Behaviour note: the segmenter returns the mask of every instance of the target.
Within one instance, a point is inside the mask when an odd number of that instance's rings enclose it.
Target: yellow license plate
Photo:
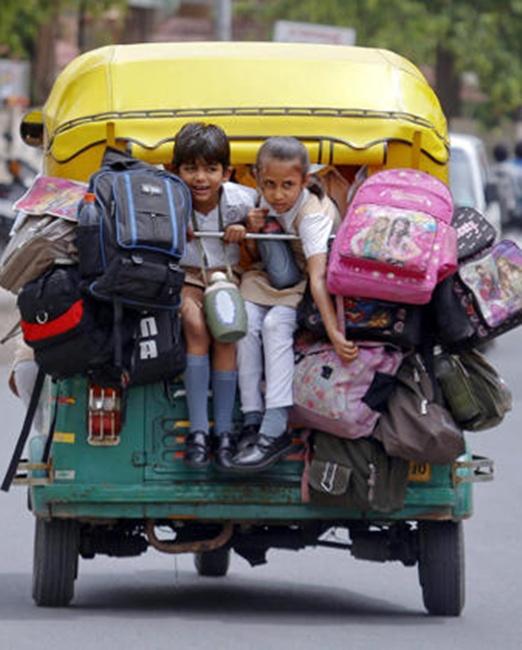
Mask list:
[[[411,461],[409,467],[408,481],[417,482],[429,482],[431,478],[432,474],[432,469],[430,463],[422,463]]]

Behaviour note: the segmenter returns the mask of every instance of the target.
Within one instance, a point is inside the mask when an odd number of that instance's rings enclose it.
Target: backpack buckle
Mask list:
[[[134,264],[138,265],[142,265],[143,263],[143,259],[141,256],[137,255],[131,255],[131,260]]]

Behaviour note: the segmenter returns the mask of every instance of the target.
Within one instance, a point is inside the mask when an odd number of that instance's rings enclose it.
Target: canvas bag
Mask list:
[[[309,499],[312,504],[318,506],[335,506],[366,511],[371,510],[387,512],[403,508],[408,478],[409,462],[387,455],[381,443],[371,438],[363,438],[356,440],[344,440],[320,431],[313,431],[313,452],[309,466],[305,472],[308,477]]]
[[[316,343],[309,345],[305,345],[297,353],[293,384],[293,393],[294,401],[290,416],[291,423],[297,426],[318,429],[345,438],[357,438],[371,435],[380,414],[394,385],[394,375],[400,365],[403,355],[399,350],[391,347],[368,343],[360,344],[358,358],[348,363],[342,361],[330,344]]]
[[[472,349],[457,355],[442,352],[434,356],[436,378],[441,386],[446,403],[456,422],[464,429],[472,431],[478,431],[495,427],[502,422],[506,413],[512,409],[512,396],[506,384],[489,361],[478,350]]]
[[[389,398],[386,411],[381,415],[374,432],[374,436],[381,441],[389,455],[412,461],[436,463],[450,463],[465,451],[464,439],[461,431],[447,410],[435,401],[435,392],[431,378],[420,355],[416,353],[407,356],[397,374],[397,381],[394,391]]]
[[[456,246],[456,232],[450,224],[453,212],[451,194],[443,183],[427,173],[410,169],[393,169],[376,173],[365,180],[356,193],[334,241],[328,266],[327,285],[331,293],[346,296],[355,296],[411,304],[427,304],[437,283],[455,272],[457,267]]]
[[[118,150],[107,148],[101,169],[90,177],[88,192],[96,195],[97,223],[84,225],[80,222],[77,233],[77,242],[80,272],[88,284],[90,293],[97,298],[115,301],[137,308],[170,308],[179,304],[184,275],[178,264],[184,252],[188,220],[192,209],[190,192],[185,184],[176,176],[135,159]],[[82,213],[83,203],[79,207],[79,218]]]
[[[12,292],[17,294],[24,284],[36,278],[57,263],[77,260],[77,253],[75,243],[75,235],[76,221],[51,215],[35,215],[20,213],[16,220],[14,228],[0,261],[0,286]]]
[[[509,331],[522,323],[522,251],[513,241],[503,240],[482,255],[464,263],[460,267],[457,275],[448,282],[448,286],[435,293],[433,306],[436,320],[437,337],[443,343],[453,349],[476,346]]]

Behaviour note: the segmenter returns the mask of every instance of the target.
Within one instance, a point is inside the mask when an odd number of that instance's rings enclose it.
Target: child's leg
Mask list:
[[[263,375],[263,355],[261,334],[264,319],[269,309],[246,300],[245,304],[248,320],[248,333],[237,343],[237,356],[241,405],[242,411],[245,417],[244,426],[259,425],[264,407],[261,386]]]
[[[236,352],[235,343],[222,343],[214,342],[213,347],[212,372],[213,408],[214,422],[214,434],[217,436],[227,433],[231,433],[233,426],[232,417],[236,394],[237,385]]]
[[[264,350],[266,393],[265,397],[266,409],[258,436],[251,445],[240,450],[233,460],[233,471],[249,473],[263,471],[288,454],[292,447],[291,436],[286,433],[288,416],[288,409],[293,403],[292,390],[294,368],[293,333],[296,326],[296,310],[288,307],[276,306],[270,309],[263,320],[262,329],[262,338]]]
[[[293,386],[294,364],[293,337],[296,326],[296,310],[290,307],[282,306],[275,306],[269,311],[264,320],[262,330],[265,365],[266,391],[265,397],[266,409],[260,432],[271,437],[277,437],[285,433],[287,425],[289,407],[293,404]]]
[[[208,421],[207,404],[209,381],[209,358],[208,353],[210,342],[210,337],[205,322],[203,308],[203,289],[189,285],[185,285],[182,291],[182,301],[181,312],[183,328],[187,347],[187,364],[184,379],[191,432],[202,432],[207,435],[209,428]]]

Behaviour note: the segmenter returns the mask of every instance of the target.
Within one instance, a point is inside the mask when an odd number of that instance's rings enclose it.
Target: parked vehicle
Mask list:
[[[482,140],[476,136],[457,133],[450,133],[450,148],[449,179],[450,187],[456,207],[473,207],[486,217],[496,229],[499,237],[502,233],[502,229],[506,224],[502,222],[498,190],[493,178],[487,157],[485,146]]]
[[[376,561],[397,560],[408,566],[417,566],[425,605],[430,614],[458,616],[464,605],[464,562],[463,521],[472,515],[472,482],[492,478],[492,461],[476,459],[469,450],[454,463],[445,465],[411,463],[405,504],[401,510],[387,513],[315,506],[303,502],[301,490],[304,448],[296,433],[296,452],[261,475],[228,477],[213,470],[192,470],[183,463],[183,443],[188,427],[184,388],[179,381],[129,388],[124,418],[120,418],[122,403],[101,392],[83,376],[58,382],[54,390],[56,425],[48,458],[45,452],[47,436],[38,435],[30,440],[28,461],[20,464],[17,482],[29,485],[29,501],[36,523],[32,595],[37,605],[63,606],[72,601],[79,559],[93,559],[98,553],[121,557],[141,554],[149,547],[168,553],[193,552],[199,575],[222,576],[227,573],[231,549],[255,564],[263,563],[268,548],[300,549],[310,545],[348,549],[354,557]],[[298,136],[307,146],[313,163],[339,165],[352,177],[363,165],[374,170],[398,167],[416,167],[447,182],[449,151],[446,124],[437,99],[419,71],[405,59],[384,50],[295,44],[190,43],[110,46],[80,56],[61,73],[40,115],[33,112],[21,125],[26,141],[44,146],[44,174],[85,181],[99,167],[106,144],[128,150],[136,157],[157,164],[170,163],[174,135],[187,121],[202,120],[219,124],[231,138],[232,159],[239,178],[255,160],[257,149],[265,138],[276,133]],[[350,542],[331,542],[324,535],[335,527],[349,530]],[[106,423],[111,422],[110,441],[99,445]],[[171,535],[159,537],[155,530],[160,526]]]

